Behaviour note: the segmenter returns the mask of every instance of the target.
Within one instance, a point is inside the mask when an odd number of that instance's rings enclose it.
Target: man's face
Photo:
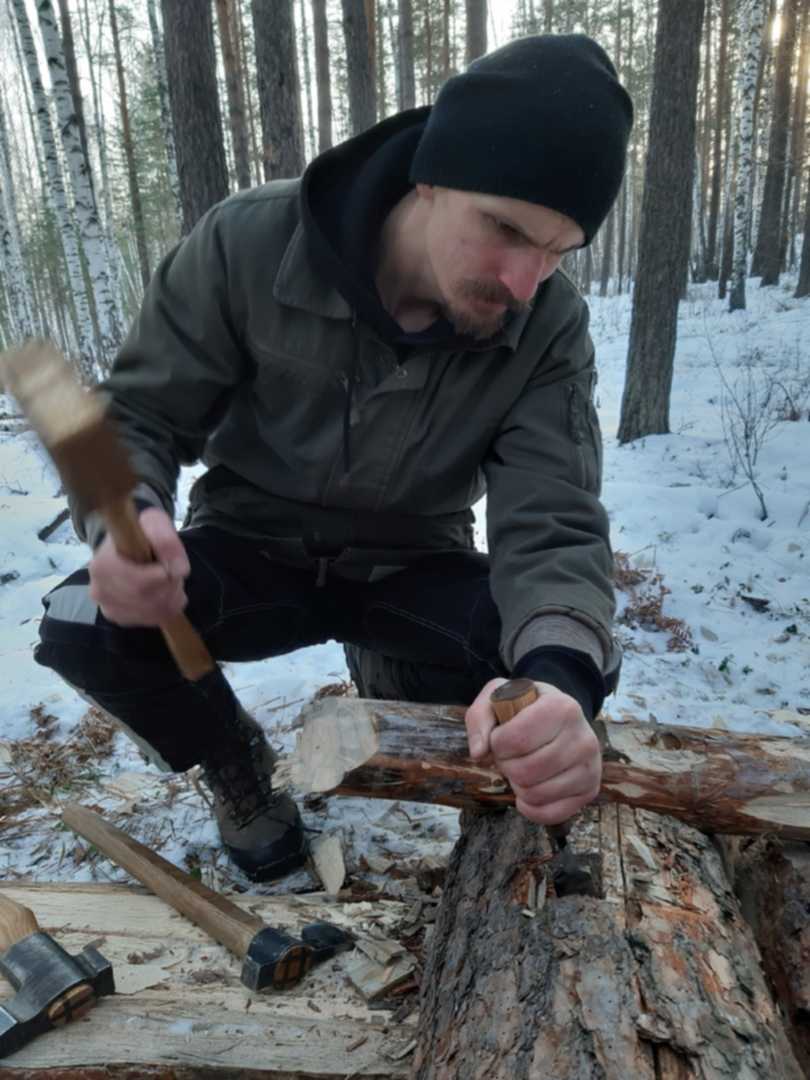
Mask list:
[[[519,312],[528,309],[539,286],[554,272],[564,254],[581,246],[584,241],[584,232],[573,220],[556,211],[517,199],[418,185],[419,195],[431,203],[426,238],[429,269],[437,294],[435,298],[458,333],[484,340],[499,331],[508,311]]]

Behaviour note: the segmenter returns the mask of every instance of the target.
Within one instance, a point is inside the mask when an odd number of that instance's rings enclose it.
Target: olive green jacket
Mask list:
[[[603,670],[614,662],[611,628],[613,601],[607,516],[599,500],[602,444],[592,397],[596,378],[586,305],[566,276],[558,271],[540,288],[531,313],[515,317],[498,337],[461,352],[430,347],[394,351],[353,315],[343,297],[316,272],[300,219],[299,181],[280,181],[234,196],[211,209],[160,266],[106,386],[112,412],[132,451],[145,498],[172,508],[179,466],[202,458],[213,471],[192,492],[191,520],[270,540],[282,558],[307,562],[302,533],[330,536],[330,522],[351,524],[351,536],[329,572],[373,576],[406,564],[415,552],[471,546],[470,507],[486,492],[492,590],[503,624],[502,654],[509,670],[522,655],[541,644],[561,644],[589,651]],[[96,527],[78,506],[75,517],[80,534]],[[349,371],[357,378],[347,398]]]

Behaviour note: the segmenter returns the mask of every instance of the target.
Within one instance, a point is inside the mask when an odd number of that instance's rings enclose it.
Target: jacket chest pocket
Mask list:
[[[576,448],[579,461],[581,486],[592,493],[599,495],[601,491],[603,448],[601,432],[597,413],[593,400],[593,392],[596,382],[596,372],[589,376],[571,383],[568,389],[568,432]]]

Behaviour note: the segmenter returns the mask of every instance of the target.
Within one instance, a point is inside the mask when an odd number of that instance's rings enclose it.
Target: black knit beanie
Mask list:
[[[581,227],[589,244],[617,197],[624,169],[627,144],[633,120],[633,105],[605,51],[592,39],[581,34],[549,35],[520,38],[473,62],[467,70],[445,82],[433,107],[411,164],[410,181],[510,197],[545,206],[567,215]]]

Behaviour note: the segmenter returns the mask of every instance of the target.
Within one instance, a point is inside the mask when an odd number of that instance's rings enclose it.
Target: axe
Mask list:
[[[313,964],[353,947],[353,940],[345,930],[325,922],[315,922],[303,928],[300,939],[266,924],[257,916],[247,912],[225,897],[215,892],[84,806],[70,802],[61,808],[64,822],[162,899],[192,921],[243,961],[241,980],[248,989],[255,991],[287,989],[300,981]]]
[[[115,993],[112,965],[94,947],[88,946],[72,957],[49,934],[42,932],[30,909],[0,894],[0,972],[17,992],[14,997],[0,1004],[0,1058],[15,1052],[36,1035],[84,1015],[95,1003],[98,997]]]

